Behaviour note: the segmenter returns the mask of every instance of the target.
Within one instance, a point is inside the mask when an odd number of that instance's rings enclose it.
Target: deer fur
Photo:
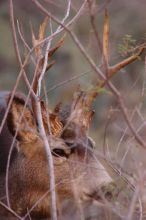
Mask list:
[[[12,144],[13,138],[12,134],[9,131],[7,124],[7,122],[5,122],[4,126],[0,135],[0,174],[6,172],[6,168],[8,156],[11,144]],[[0,92],[0,123],[1,125],[7,106],[6,97],[7,97],[9,93],[7,92]],[[16,154],[16,143],[15,146],[11,156],[11,159],[12,161]]]
[[[6,196],[5,171],[6,169],[7,159],[12,141],[16,131],[17,132],[16,139],[17,139],[11,157],[11,162],[9,170],[8,187],[9,192],[10,208],[20,216],[24,216],[30,210],[30,215],[32,219],[41,219],[50,217],[50,195],[49,188],[48,165],[46,153],[44,147],[44,143],[39,133],[36,120],[35,119],[30,105],[26,105],[24,110],[25,100],[22,95],[15,95],[12,102],[7,119],[0,137],[0,201],[7,205]],[[95,158],[92,140],[88,136],[87,127],[89,127],[89,120],[92,112],[84,112],[82,108],[84,101],[83,94],[78,99],[73,101],[69,111],[64,110],[58,111],[58,117],[63,127],[62,132],[58,135],[52,135],[48,133],[47,135],[53,158],[57,200],[58,214],[62,203],[67,199],[80,200],[90,199],[93,194],[98,191],[101,186],[113,181],[101,163]],[[0,92],[0,117],[1,122],[6,110],[9,93],[5,92]],[[9,216],[13,216],[10,212],[0,205],[0,216]],[[20,116],[22,115],[21,123],[20,120]]]

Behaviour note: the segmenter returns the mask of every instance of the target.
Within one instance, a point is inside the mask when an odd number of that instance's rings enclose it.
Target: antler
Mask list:
[[[60,113],[57,115],[61,116],[60,120],[63,121],[63,125],[64,125],[61,135],[64,139],[69,140],[74,140],[79,137],[81,138],[87,131],[90,125],[91,120],[94,113],[94,112],[91,107],[94,97],[91,92],[85,92],[78,89],[78,91],[74,94],[72,102],[70,106],[66,106],[66,108],[63,108],[61,114]]]
[[[110,78],[111,78],[120,70],[131,63],[135,61],[139,58],[143,52],[146,46],[146,43],[139,45],[136,49],[136,50],[135,54],[134,54],[120,62],[112,66],[109,65],[109,19],[107,10],[105,10],[104,28],[103,33],[103,50],[102,67],[104,67],[106,74],[106,79],[99,82],[89,91],[88,92],[78,91],[75,95],[72,102],[71,107],[70,114],[67,120],[65,127],[66,127],[74,123],[76,125],[85,130],[87,130],[90,124],[94,111],[91,109],[92,103],[96,97],[99,93],[100,89],[104,87]]]
[[[136,60],[137,60],[144,50],[146,46],[146,44],[145,43],[137,47],[137,49],[136,53],[120,62],[112,66],[109,65],[109,19],[108,14],[106,9],[105,16],[103,35],[103,52],[102,67],[104,67],[106,71],[106,79],[97,83],[97,84],[93,89],[86,93],[82,91],[78,91],[74,97],[72,102],[70,114],[67,121],[73,122],[81,127],[85,130],[87,130],[89,126],[93,113],[92,109],[91,111],[91,106],[94,99],[98,94],[100,89],[105,86],[108,80],[115,75],[118,71]],[[36,49],[35,48],[35,53],[37,60],[37,65],[35,77],[33,85],[33,89],[35,93],[36,94],[37,94],[38,86],[38,80],[40,76],[42,68],[44,63],[43,46],[43,45],[39,43],[44,39],[44,35],[46,26],[48,20],[46,19],[40,27],[38,39],[35,38],[33,31],[32,30],[32,34],[33,44]],[[44,118],[43,122],[48,134],[48,130],[51,129],[53,134],[55,135],[59,135],[63,126],[60,121],[59,116],[55,113],[56,114],[52,113],[49,112],[49,117],[48,114],[48,110],[47,112],[46,107],[43,103],[42,106],[42,113]],[[51,60],[50,59],[55,52],[62,44],[64,40],[64,36],[56,45],[55,47],[49,50],[48,55],[48,60]],[[51,62],[46,68],[46,71],[51,68],[54,63],[55,62]],[[32,96],[32,103],[33,111],[35,112],[35,103]],[[48,126],[46,122],[47,121],[51,121],[50,128]]]
[[[77,91],[79,92],[75,93],[71,107],[71,113],[69,119],[69,121],[71,121],[75,123],[77,125],[81,127],[85,130],[87,130],[89,128],[90,122],[95,111],[91,110],[91,106],[93,101],[93,97],[91,93],[87,93],[82,91]]]

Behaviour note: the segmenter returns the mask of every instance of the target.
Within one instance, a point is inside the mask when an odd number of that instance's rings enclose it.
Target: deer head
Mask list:
[[[110,183],[112,180],[100,162],[95,158],[93,141],[88,136],[88,130],[93,113],[91,109],[91,95],[88,95],[83,92],[78,92],[67,111],[66,108],[62,109],[57,108],[47,117],[47,113],[43,104],[42,107],[42,112],[44,125],[52,154],[54,166],[55,180],[55,188],[57,195],[57,208],[66,199],[80,200],[89,199],[91,195],[99,190],[100,186]],[[10,168],[8,183],[10,202],[10,206],[15,212],[21,216],[25,215],[30,210],[30,215],[33,217],[46,217],[50,216],[50,195],[48,169],[48,162],[43,140],[39,132],[33,112],[29,105],[26,105],[25,100],[19,95],[15,95],[11,105],[7,120],[9,129],[13,136],[16,136],[18,143],[18,153]],[[5,196],[5,184],[4,177],[1,177],[0,181],[4,183],[1,187],[1,196]],[[51,131],[50,132],[46,122],[46,118],[49,118]]]

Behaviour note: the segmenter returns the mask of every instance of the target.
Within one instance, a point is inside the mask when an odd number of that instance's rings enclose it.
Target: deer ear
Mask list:
[[[20,96],[15,95],[12,102],[8,115],[7,121],[8,127],[13,136],[16,134],[16,138],[21,142],[31,142],[35,141],[38,136],[37,128],[35,120],[34,120],[32,112],[29,106],[25,104],[25,99]]]

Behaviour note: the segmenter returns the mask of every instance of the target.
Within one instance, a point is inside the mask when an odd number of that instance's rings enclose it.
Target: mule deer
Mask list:
[[[15,145],[9,170],[8,185],[9,197],[11,210],[12,210],[20,216],[24,216],[28,212],[33,219],[40,218],[50,217],[50,201],[49,182],[47,157],[44,148],[44,144],[37,127],[37,123],[29,104],[25,106],[25,100],[20,94],[14,96],[7,119],[8,128],[5,123],[4,129],[0,136],[0,149],[0,155],[1,157],[0,166],[2,166],[0,180],[0,194],[1,202],[7,205],[6,200],[5,173],[7,160],[6,155],[8,155],[12,140],[16,132],[17,146],[17,150]],[[94,156],[93,142],[88,136],[88,129],[92,115],[92,111],[90,110],[91,100],[84,92],[80,92],[73,100],[69,108],[68,106],[62,110],[58,107],[51,113],[49,113],[49,118],[51,130],[51,133],[46,129],[49,145],[51,149],[54,164],[55,182],[55,187],[57,195],[57,207],[60,207],[63,201],[69,198],[82,200],[89,199],[93,194],[99,190],[101,186],[113,181],[102,165]],[[10,94],[2,92],[0,97],[0,111],[5,111],[7,107],[6,103]],[[8,216],[12,214],[0,204],[0,216]],[[47,120],[45,117],[44,122],[44,127],[47,128]],[[19,119],[23,111],[23,115],[20,123]]]

